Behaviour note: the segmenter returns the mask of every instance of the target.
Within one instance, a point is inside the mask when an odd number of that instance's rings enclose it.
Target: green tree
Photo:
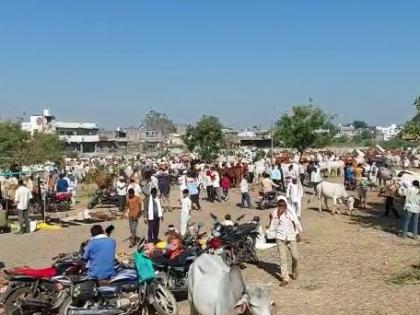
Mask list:
[[[33,136],[31,140],[26,143],[24,151],[25,153],[25,164],[36,164],[43,163],[47,161],[52,161],[56,162],[61,160],[63,156],[64,152],[64,147],[63,143],[56,134],[48,134],[38,133]]]
[[[413,119],[409,121],[404,125],[400,134],[401,138],[405,140],[418,141],[420,141],[420,96],[415,99],[413,106],[414,105],[416,109],[416,114]]]
[[[320,108],[312,105],[302,105],[300,106],[293,106],[291,114],[286,114],[282,115],[275,125],[273,135],[273,140],[276,145],[283,145],[287,147],[297,149],[301,156],[307,148],[314,147],[321,147],[329,144],[334,136],[336,129],[332,123],[332,117],[323,112]]]
[[[217,117],[204,115],[197,123],[195,127],[189,127],[183,137],[183,139],[187,147],[191,151],[195,150],[200,154],[203,159],[210,160],[214,159],[223,147],[224,147],[225,141],[224,135],[222,131],[222,125]]]
[[[24,154],[26,143],[30,137],[30,133],[23,131],[18,123],[10,121],[6,121],[4,122],[0,122],[0,167],[4,168],[8,168],[13,163],[22,163],[24,159]]]
[[[153,110],[151,110],[145,117],[142,123],[143,126],[146,130],[157,131],[161,132],[163,136],[166,136],[172,133],[176,132],[176,127],[172,120],[169,119],[166,114],[157,112]]]
[[[365,121],[355,120],[354,122],[353,120],[353,125],[355,129],[363,129],[368,127],[368,125]]]

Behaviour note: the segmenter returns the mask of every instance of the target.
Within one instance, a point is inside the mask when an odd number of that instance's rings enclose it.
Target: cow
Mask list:
[[[246,288],[241,271],[237,266],[228,267],[219,256],[204,254],[197,258],[190,267],[188,275],[189,287],[189,291],[190,315],[237,315],[241,314],[260,315],[271,315],[271,310],[273,305],[270,301],[268,291],[265,287],[258,285],[251,288]]]
[[[346,191],[343,183],[335,183],[323,181],[317,186],[316,191],[316,196],[318,197],[319,207],[319,211],[322,212],[322,204],[321,206],[322,200],[320,199],[324,198],[324,200],[327,210],[329,210],[328,203],[328,199],[333,199],[334,208],[332,214],[336,213],[340,213],[339,209],[339,205],[340,201],[344,201],[345,204],[350,212],[350,214],[353,209],[354,205],[354,198],[348,195],[347,191]]]

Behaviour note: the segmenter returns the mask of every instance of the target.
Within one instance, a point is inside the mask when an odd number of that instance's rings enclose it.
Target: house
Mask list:
[[[384,141],[386,141],[390,140],[395,137],[400,133],[401,129],[395,124],[391,124],[387,126],[378,126],[376,127],[376,131],[384,135],[383,136]]]
[[[89,122],[65,122],[56,120],[55,116],[51,115],[48,109],[44,110],[42,115],[32,115],[28,122],[22,122],[21,126],[22,130],[28,131],[32,135],[39,133],[57,134],[62,141],[64,142],[66,150],[84,153],[92,153],[96,151],[97,145],[100,141],[98,133],[99,130],[95,123]]]

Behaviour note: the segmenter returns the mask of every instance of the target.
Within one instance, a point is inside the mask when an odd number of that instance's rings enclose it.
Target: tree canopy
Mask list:
[[[201,156],[204,159],[210,160],[214,158],[220,151],[223,148],[225,141],[224,135],[222,130],[223,126],[222,125],[217,117],[204,115],[197,123],[195,127],[189,127],[184,135],[183,139],[189,150],[192,151],[196,150]]]
[[[176,132],[176,127],[173,121],[168,118],[166,114],[157,112],[153,110],[151,110],[145,117],[143,120],[142,124],[145,129],[153,131],[157,131],[161,132],[163,136],[166,136],[172,133]]]
[[[19,124],[15,122],[10,122],[0,122],[0,167],[8,168],[12,164],[16,163],[19,164],[28,165],[42,163],[49,161],[57,161],[61,159],[63,155],[63,145],[58,136],[54,134],[35,134],[32,138],[29,133],[22,130]]]
[[[355,120],[354,122],[353,120],[353,125],[355,129],[363,129],[368,127],[368,124],[364,121],[359,120]]]
[[[416,113],[412,120],[408,121],[404,126],[401,132],[401,135],[402,139],[418,141],[420,141],[420,96],[415,99],[415,100],[413,104],[416,110]]]
[[[305,149],[312,147],[321,147],[330,143],[336,131],[336,129],[332,122],[332,117],[323,112],[320,108],[312,105],[302,105],[292,107],[292,113],[282,115],[275,125],[273,132],[273,140],[276,145],[282,145],[287,147],[296,149],[301,153],[303,153]]]

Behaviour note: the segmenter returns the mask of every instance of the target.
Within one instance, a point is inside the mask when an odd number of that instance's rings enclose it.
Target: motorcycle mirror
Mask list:
[[[217,220],[217,216],[212,213],[210,213],[210,216],[215,220]]]
[[[113,231],[114,231],[115,227],[114,225],[109,225],[111,226],[108,226],[105,230],[106,235],[109,236],[110,236]]]
[[[236,221],[239,221],[243,219],[245,215],[244,214],[240,216],[239,216]]]

